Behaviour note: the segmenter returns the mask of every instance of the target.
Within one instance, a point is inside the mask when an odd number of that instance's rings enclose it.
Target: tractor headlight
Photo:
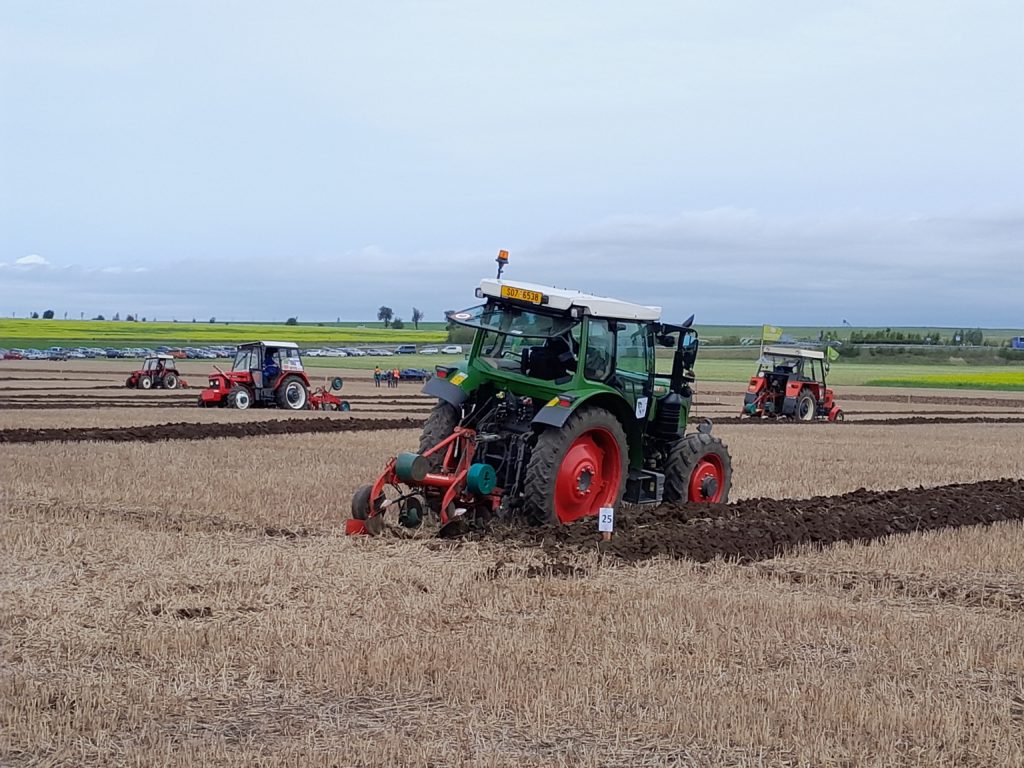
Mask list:
[[[210,379],[209,382],[209,387],[213,389],[217,389],[219,386],[219,381],[215,379]]]

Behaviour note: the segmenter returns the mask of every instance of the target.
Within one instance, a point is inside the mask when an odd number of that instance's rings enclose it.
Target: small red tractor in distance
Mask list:
[[[309,393],[309,409],[314,410],[324,410],[351,411],[351,404],[346,400],[341,399],[338,395],[334,394],[342,389],[343,381],[340,377],[335,377],[327,382],[327,386],[320,386]]]
[[[620,503],[653,504],[663,501],[727,503],[732,473],[730,455],[721,440],[712,436],[710,420],[687,435],[698,340],[691,318],[678,325],[662,322],[659,308],[547,286],[500,279],[507,253],[500,253],[498,278],[482,281],[476,292],[480,305],[447,315],[451,321],[475,331],[467,361],[437,366],[422,392],[439,399],[422,430],[418,451],[397,454],[374,481],[355,491],[347,534],[379,533],[386,513],[396,512],[399,525],[417,528],[427,515],[441,522],[440,535],[448,537],[485,524],[494,516],[537,523],[567,523],[598,515]],[[656,370],[656,347],[670,347],[674,352],[670,375]]]
[[[261,341],[239,345],[231,369],[226,372],[214,365],[216,373],[210,374],[207,388],[202,391],[198,403],[200,407],[225,406],[240,409],[252,407],[278,407],[291,410],[308,409],[310,384],[303,367],[298,346],[291,342]]]
[[[175,361],[171,355],[159,354],[145,358],[141,369],[131,372],[125,383],[126,387],[147,390],[157,387],[172,390],[180,387],[184,388],[188,387],[188,383],[180,374],[176,368]]]
[[[755,418],[785,418],[803,421],[826,418],[830,421],[844,421],[843,411],[834,401],[833,390],[827,387],[826,376],[829,365],[826,351],[779,344],[763,346],[757,374],[750,379],[744,400],[743,415]]]

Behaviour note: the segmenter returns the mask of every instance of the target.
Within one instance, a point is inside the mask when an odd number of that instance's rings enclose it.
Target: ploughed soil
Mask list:
[[[389,430],[418,428],[422,426],[422,419],[344,418],[329,418],[288,419],[232,423],[199,423],[181,422],[142,426],[101,428],[44,428],[38,429],[16,428],[0,430],[0,443],[30,443],[48,441],[77,442],[83,441],[150,442],[178,439],[191,440],[230,437],[234,438],[272,435]]]
[[[714,417],[710,419],[714,424],[789,425],[798,425],[802,426],[828,424],[841,428],[842,424],[851,423],[859,426],[870,425],[885,425],[889,426],[900,425],[931,424],[991,424],[1024,423],[1024,413],[1020,416],[978,416],[962,415],[944,416],[878,417],[859,418],[851,414],[851,418],[845,422],[828,422],[827,419],[821,418],[808,422],[785,418],[753,418],[745,416],[721,417]],[[694,418],[693,423],[698,423],[702,419]]]
[[[706,562],[720,557],[748,563],[771,558],[804,544],[825,545],[841,542],[869,542],[889,535],[1024,519],[1024,480],[999,480],[937,487],[888,491],[857,490],[847,494],[798,500],[750,499],[727,505],[677,504],[624,508],[617,513],[612,541],[602,541],[593,518],[566,526],[521,527],[498,525],[472,536],[498,544],[541,547],[550,555],[555,555],[554,565],[566,562],[557,556],[598,549],[608,557],[625,562],[636,562],[660,556]]]

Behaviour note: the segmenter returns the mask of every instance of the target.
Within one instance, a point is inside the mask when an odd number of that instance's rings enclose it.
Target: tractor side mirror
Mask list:
[[[692,369],[696,361],[699,344],[698,336],[693,332],[688,332],[681,338],[682,357],[682,361],[685,368]]]
[[[670,334],[661,334],[657,336],[657,341],[661,346],[669,348],[673,347],[675,345],[675,341],[674,337]]]

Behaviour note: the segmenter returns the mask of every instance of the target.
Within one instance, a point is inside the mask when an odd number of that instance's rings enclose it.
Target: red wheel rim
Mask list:
[[[601,507],[615,505],[622,478],[621,448],[611,432],[603,428],[594,428],[580,435],[570,446],[563,459],[556,477],[554,496],[555,515],[563,523],[569,523],[584,517],[597,515]]]
[[[715,503],[720,501],[723,493],[724,475],[724,467],[721,458],[714,454],[708,454],[701,458],[691,475],[688,490],[688,500],[692,502],[709,503]]]

